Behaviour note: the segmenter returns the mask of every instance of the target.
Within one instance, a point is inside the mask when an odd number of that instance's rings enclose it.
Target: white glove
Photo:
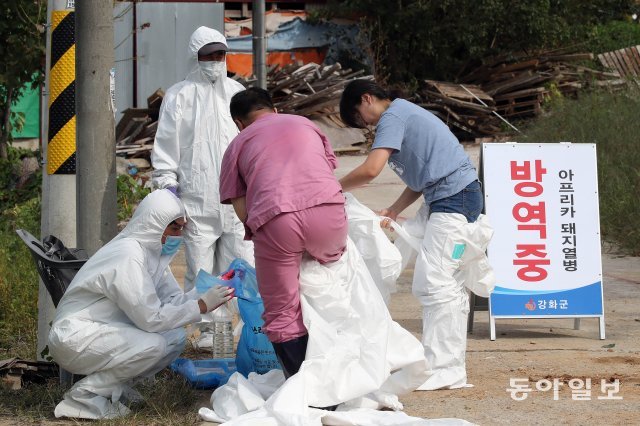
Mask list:
[[[229,287],[217,285],[211,288],[201,295],[200,299],[203,301],[206,306],[208,312],[212,311],[219,306],[233,298],[234,293],[234,289]]]

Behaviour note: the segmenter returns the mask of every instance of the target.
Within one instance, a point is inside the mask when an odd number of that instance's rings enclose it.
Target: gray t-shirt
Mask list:
[[[375,138],[372,149],[383,148],[395,149],[389,160],[389,165],[410,189],[417,192],[422,192],[427,204],[456,194],[479,177],[468,156],[457,139],[443,122],[425,109],[403,99],[395,99],[382,115],[377,125]]]

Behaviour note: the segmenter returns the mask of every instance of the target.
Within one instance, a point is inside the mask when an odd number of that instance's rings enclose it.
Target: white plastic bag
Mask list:
[[[345,193],[348,222],[349,229],[348,233],[361,255],[370,273],[386,304],[388,304],[392,293],[396,292],[396,281],[402,271],[402,255],[386,235],[380,226],[381,217],[367,207],[362,204],[350,193]]]

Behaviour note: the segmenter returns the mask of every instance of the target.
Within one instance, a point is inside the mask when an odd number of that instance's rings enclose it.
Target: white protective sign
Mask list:
[[[495,232],[488,249],[488,256],[497,278],[496,287],[490,298],[491,339],[495,341],[495,318],[600,317],[600,337],[604,339],[604,323],[596,153],[596,144],[546,143],[483,143],[482,157],[486,213],[491,219]]]

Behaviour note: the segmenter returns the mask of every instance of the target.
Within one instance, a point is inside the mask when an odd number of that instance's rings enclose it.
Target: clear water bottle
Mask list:
[[[232,314],[227,307],[225,303],[213,312],[213,337],[212,358],[234,358],[234,343],[232,325]]]

